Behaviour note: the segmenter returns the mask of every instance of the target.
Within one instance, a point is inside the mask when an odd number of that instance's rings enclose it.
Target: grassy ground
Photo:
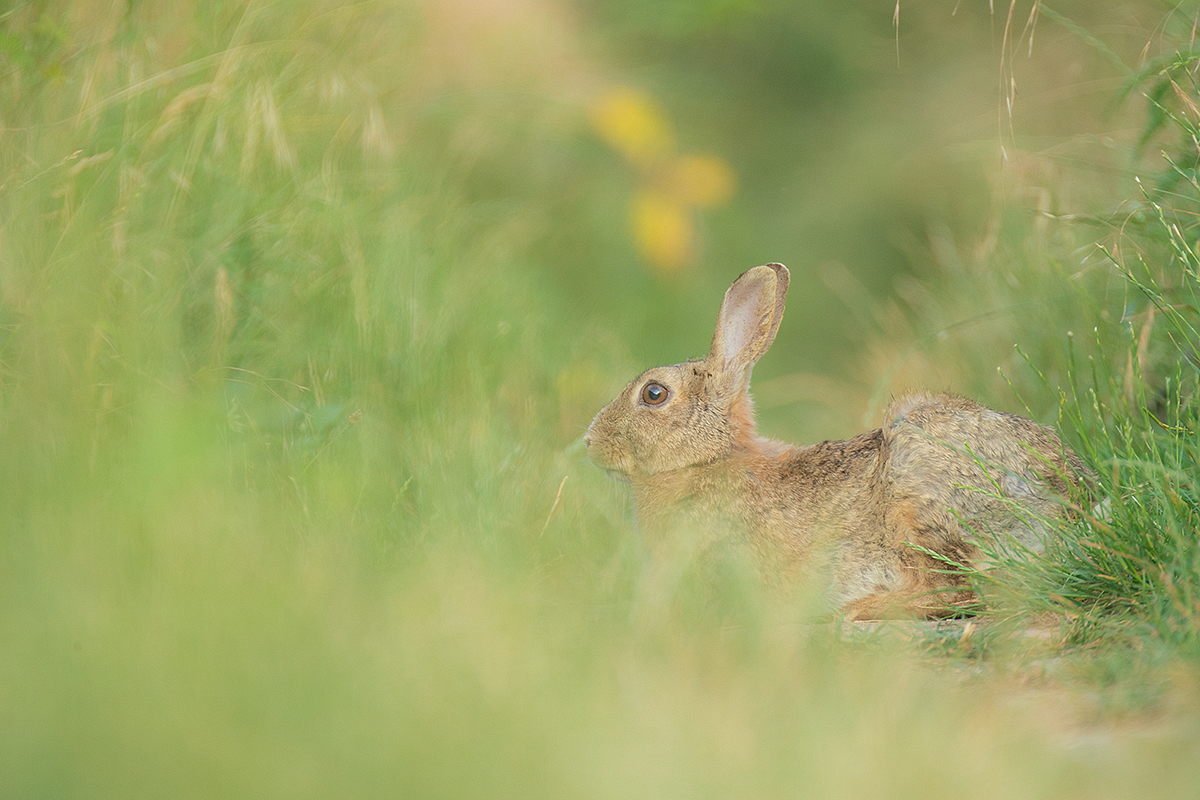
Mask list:
[[[651,21],[633,3],[302,3],[21,3],[0,12],[0,717],[0,796],[59,796],[883,796],[1106,797],[1194,795],[1200,743],[1200,560],[1196,546],[1195,336],[1196,90],[1183,13],[1131,2],[1102,15],[1083,2],[1042,14],[1029,62],[1021,9],[1006,39],[1003,9],[944,17],[904,4],[899,36],[877,8],[670,3]],[[811,623],[763,595],[734,555],[713,574],[681,573],[666,586],[646,567],[619,488],[587,463],[578,437],[592,415],[637,369],[703,351],[720,291],[739,270],[775,258],[790,264],[800,286],[772,356],[755,372],[766,430],[809,441],[861,430],[887,394],[914,384],[952,387],[1055,424],[1098,468],[1112,511],[1074,527],[1048,559],[986,584],[994,611],[969,625],[845,630]],[[1011,124],[1002,107],[1010,84],[1022,90]]]

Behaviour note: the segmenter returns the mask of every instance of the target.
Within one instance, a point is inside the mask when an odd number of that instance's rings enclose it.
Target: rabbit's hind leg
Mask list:
[[[854,600],[842,608],[844,619],[855,621],[893,619],[939,619],[969,615],[975,611],[978,605],[978,598],[972,590],[963,586],[946,586],[944,581],[939,581],[942,585],[926,587],[916,586],[911,589],[872,595]]]

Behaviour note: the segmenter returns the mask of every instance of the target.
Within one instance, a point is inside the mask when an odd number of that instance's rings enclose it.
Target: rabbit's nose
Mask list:
[[[590,447],[593,441],[593,434],[596,422],[596,418],[593,418],[582,438],[585,447],[591,448]]]

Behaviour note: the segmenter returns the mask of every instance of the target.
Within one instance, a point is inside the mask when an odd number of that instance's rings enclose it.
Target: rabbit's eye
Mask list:
[[[649,382],[643,388],[641,394],[641,398],[643,402],[649,405],[658,405],[664,402],[667,398],[669,393],[666,387],[654,382]]]

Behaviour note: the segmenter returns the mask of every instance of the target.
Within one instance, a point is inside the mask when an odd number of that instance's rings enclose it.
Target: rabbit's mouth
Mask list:
[[[609,476],[614,480],[625,484],[631,483],[631,476],[625,471],[615,468],[609,468],[605,470]]]

